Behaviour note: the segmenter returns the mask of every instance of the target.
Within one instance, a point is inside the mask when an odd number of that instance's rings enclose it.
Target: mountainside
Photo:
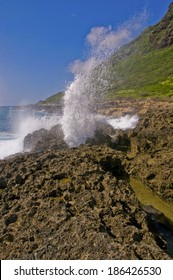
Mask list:
[[[173,2],[169,7],[168,13],[167,13],[159,23],[153,26],[150,36],[150,42],[152,46],[158,49],[166,47],[173,45]]]
[[[108,97],[111,98],[115,95],[122,96],[172,96],[173,94],[173,2],[169,7],[169,9],[167,13],[160,22],[153,26],[149,27],[134,40],[122,48],[110,58],[110,70],[112,77],[111,88],[108,93]]]
[[[121,97],[145,97],[150,96],[154,97],[173,96],[173,1],[169,7],[168,11],[164,17],[159,22],[153,26],[149,27],[145,30],[135,39],[128,44],[124,46],[109,59],[106,63],[108,63],[108,71],[111,78],[110,82],[110,86],[105,99],[114,99],[116,96]],[[59,103],[62,99],[64,93],[58,93],[49,97],[44,101],[37,103],[40,105],[54,104]]]
[[[63,95],[63,92],[59,92],[55,94],[50,96],[43,101],[39,101],[36,105],[40,106],[38,105],[41,105],[42,106],[50,104],[57,104],[61,103]]]

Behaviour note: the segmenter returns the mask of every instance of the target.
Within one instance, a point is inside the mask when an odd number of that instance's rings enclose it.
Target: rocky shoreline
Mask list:
[[[127,132],[113,131],[110,127],[98,128],[95,139],[91,140],[77,148],[70,149],[65,145],[59,126],[55,127],[48,131],[36,132],[25,139],[25,148],[32,148],[32,152],[22,154],[0,161],[0,245],[0,259],[169,259],[173,258],[173,235],[171,213],[169,218],[153,205],[143,204],[136,195],[131,184],[131,178],[136,178],[163,201],[173,206],[173,101],[171,98],[163,100],[148,99],[144,100],[120,100],[105,104],[98,112],[111,116],[118,116],[128,114],[139,114],[139,122],[136,128]]]

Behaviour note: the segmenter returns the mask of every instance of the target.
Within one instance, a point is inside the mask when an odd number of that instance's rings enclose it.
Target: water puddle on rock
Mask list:
[[[132,187],[138,199],[142,205],[143,210],[147,213],[147,219],[148,225],[150,229],[154,235],[157,243],[163,250],[172,257],[173,257],[173,204],[163,201],[159,196],[155,194],[150,190],[141,182],[135,178],[131,177],[130,180],[131,187]]]

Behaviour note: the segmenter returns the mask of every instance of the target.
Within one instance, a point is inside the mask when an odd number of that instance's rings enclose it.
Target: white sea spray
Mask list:
[[[58,123],[60,118],[55,115],[49,116],[44,115],[39,117],[36,113],[34,114],[30,112],[23,110],[18,110],[14,116],[13,123],[12,131],[11,133],[1,132],[0,137],[0,159],[4,159],[3,158],[13,154],[22,152],[23,150],[23,141],[26,135],[42,128],[48,129],[48,130],[54,125]]]
[[[85,143],[86,139],[94,136],[98,120],[98,117],[95,113],[97,105],[103,98],[103,96],[107,89],[110,83],[110,76],[108,64],[104,62],[123,45],[131,40],[136,32],[141,30],[141,28],[146,19],[147,15],[146,10],[138,16],[134,17],[117,29],[114,29],[110,26],[106,27],[102,26],[93,27],[87,36],[86,40],[90,47],[90,54],[84,61],[78,60],[74,61],[70,66],[70,70],[74,75],[74,79],[65,91],[64,102],[64,107],[62,119],[62,126],[65,142],[71,147],[79,146],[81,144]],[[137,121],[137,117],[126,117],[123,119],[115,120],[111,120],[103,118],[104,122],[106,121],[115,128],[124,129],[133,128]]]

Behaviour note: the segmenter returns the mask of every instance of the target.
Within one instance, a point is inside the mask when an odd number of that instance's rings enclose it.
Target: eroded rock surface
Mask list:
[[[6,180],[7,185],[1,193],[0,254],[1,259],[159,259],[169,259],[168,255],[159,247],[148,227],[145,213],[142,209],[128,182],[124,181],[127,175],[122,164],[126,157],[123,153],[114,150],[106,146],[101,147],[84,145],[79,148],[43,154],[23,155],[8,161],[0,161],[1,173]]]
[[[169,202],[173,202],[173,99],[169,98],[164,100],[153,99],[143,100],[119,100],[115,102],[111,102],[107,108],[99,111],[109,116],[120,116],[126,114],[138,114],[139,118],[139,121],[135,129],[125,132],[121,132],[116,136],[115,145],[116,149],[125,151],[129,159],[126,167],[128,173],[138,178],[146,185],[155,192],[162,198]]]
[[[148,218],[148,208],[142,206],[139,202],[129,183],[129,176],[133,175],[141,180],[151,189],[161,197],[168,201],[172,201],[172,112],[172,102],[161,103],[150,100],[144,102],[139,100],[133,103],[130,101],[117,103],[115,108],[110,103],[104,113],[108,115],[119,115],[127,112],[136,113],[140,116],[140,121],[134,130],[119,134],[115,140],[113,147],[104,143],[108,134],[101,143],[92,143],[83,145],[77,148],[68,149],[62,142],[65,148],[60,150],[58,144],[45,149],[46,141],[41,141],[44,137],[51,137],[48,132],[42,131],[46,136],[40,138],[40,143],[29,137],[26,141],[26,145],[35,144],[32,153],[20,155],[0,161],[0,259],[171,259],[168,254],[166,241],[162,239],[162,235],[155,234]]]
[[[67,145],[64,140],[64,136],[60,125],[55,125],[57,126],[52,127],[49,131],[43,128],[32,133],[27,135],[24,139],[24,144],[23,142],[24,147],[24,151],[39,152],[43,152],[47,150],[58,150],[67,148]]]

